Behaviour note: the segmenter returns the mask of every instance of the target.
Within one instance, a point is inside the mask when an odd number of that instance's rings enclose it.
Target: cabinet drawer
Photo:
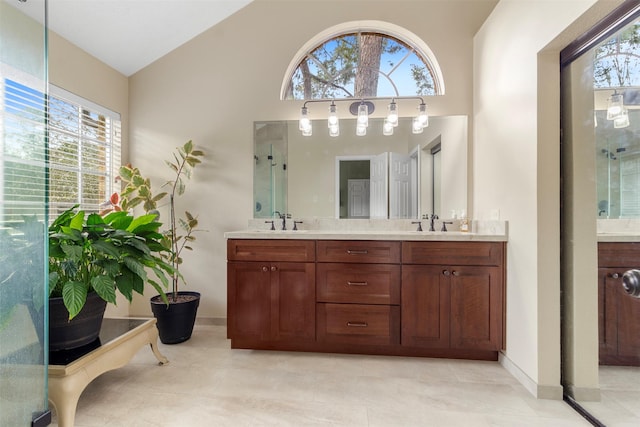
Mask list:
[[[227,259],[230,261],[262,261],[285,262],[315,262],[315,241],[311,240],[273,240],[269,239],[261,240],[231,239],[227,241]]]
[[[371,345],[386,345],[399,344],[400,318],[400,306],[317,303],[317,338],[319,342]]]
[[[317,302],[376,304],[400,304],[400,291],[401,269],[400,264],[355,264],[333,263],[318,263],[317,268]]]
[[[640,268],[640,242],[600,242],[598,245],[598,267],[618,267],[630,269],[633,268]]]
[[[463,265],[487,265],[498,266],[503,265],[504,249],[504,242],[403,242],[402,249],[402,264]]]
[[[366,263],[400,263],[400,242],[390,241],[343,241],[319,240],[317,243],[317,258],[318,262]]]

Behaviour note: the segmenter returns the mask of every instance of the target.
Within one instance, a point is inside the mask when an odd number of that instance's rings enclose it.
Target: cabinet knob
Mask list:
[[[451,272],[450,274],[449,270],[443,270],[442,274],[445,276],[450,276]]]
[[[460,272],[455,270],[451,273],[455,276],[460,276]]]
[[[262,269],[263,272],[268,272],[269,270],[267,266],[263,266]]]
[[[277,267],[275,266],[271,266],[271,271],[273,272],[277,271]]]
[[[640,298],[640,269],[632,269],[625,272],[622,279],[622,285],[626,293],[636,298]]]
[[[618,273],[614,273],[609,276],[612,278],[617,279],[621,276]]]

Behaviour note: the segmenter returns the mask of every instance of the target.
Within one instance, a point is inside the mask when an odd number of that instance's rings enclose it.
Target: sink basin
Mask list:
[[[263,233],[274,234],[290,234],[305,233],[310,231],[308,230],[270,230],[261,229],[257,230],[252,230],[251,232]]]

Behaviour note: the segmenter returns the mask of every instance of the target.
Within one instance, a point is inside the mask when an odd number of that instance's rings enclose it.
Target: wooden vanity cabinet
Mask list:
[[[266,343],[290,342],[295,343],[315,341],[315,242],[299,240],[229,240],[227,269],[228,279],[228,336],[235,348],[245,348],[262,347]]]
[[[325,241],[317,241],[317,338],[319,343],[333,344],[378,346],[398,345],[400,341],[400,242],[386,241]]]
[[[599,354],[600,364],[613,365],[640,366],[640,300],[629,295],[624,290],[622,284],[622,276],[627,270],[640,268],[640,243],[632,242],[599,242],[598,247],[598,299],[599,331]]]
[[[505,242],[437,241],[372,241],[272,239],[259,240],[229,239],[228,244],[228,333],[232,348],[241,348],[460,358],[495,360],[503,344]]]
[[[504,243],[498,242],[403,242],[402,253],[402,299],[401,303],[402,319],[401,344],[405,346],[424,348],[445,348],[463,350],[499,351],[503,345],[504,291]]]

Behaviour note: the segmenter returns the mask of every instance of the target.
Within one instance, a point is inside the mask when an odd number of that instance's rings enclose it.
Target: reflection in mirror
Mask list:
[[[596,111],[596,172],[598,202],[597,207],[597,215],[598,219],[640,218],[640,193],[638,189],[640,182],[640,141],[636,135],[640,126],[640,110],[628,109],[628,126],[616,129],[614,120],[606,120],[606,110]]]
[[[342,180],[337,161],[338,157],[359,156],[367,159],[389,153],[394,153],[409,157],[411,164],[416,164],[415,185],[410,186],[417,192],[415,198],[420,202],[412,207],[405,204],[411,213],[404,217],[414,218],[435,212],[442,218],[448,218],[452,210],[467,210],[467,153],[468,137],[466,116],[430,117],[429,126],[420,134],[411,134],[410,118],[401,118],[392,136],[383,136],[382,131],[383,119],[371,119],[365,136],[355,136],[355,120],[340,119],[340,137],[329,137],[326,120],[313,123],[313,136],[303,137],[298,129],[298,121],[280,122],[268,122],[270,129],[263,130],[267,122],[255,122],[255,147],[265,144],[285,147],[286,169],[282,175],[284,182],[277,180],[263,170],[258,173],[259,163],[256,163],[254,190],[256,205],[255,218],[267,217],[275,211],[291,213],[294,217],[348,218],[348,211],[340,192],[336,193],[337,184]],[[434,166],[431,149],[438,144],[442,144],[438,164],[440,173],[436,173],[434,182]],[[285,208],[279,209],[268,208],[277,205],[277,194],[282,194]],[[388,210],[393,203],[393,190],[384,195]],[[369,218],[380,217],[369,209]],[[272,141],[284,140],[281,146]],[[271,199],[275,201],[273,206],[268,204]],[[352,179],[368,179],[353,176]],[[255,155],[260,158],[260,154],[256,150]],[[258,202],[262,210],[258,212]],[[365,216],[364,211],[358,214]]]
[[[272,218],[276,212],[287,213],[287,122],[256,122],[254,126],[254,218]]]

